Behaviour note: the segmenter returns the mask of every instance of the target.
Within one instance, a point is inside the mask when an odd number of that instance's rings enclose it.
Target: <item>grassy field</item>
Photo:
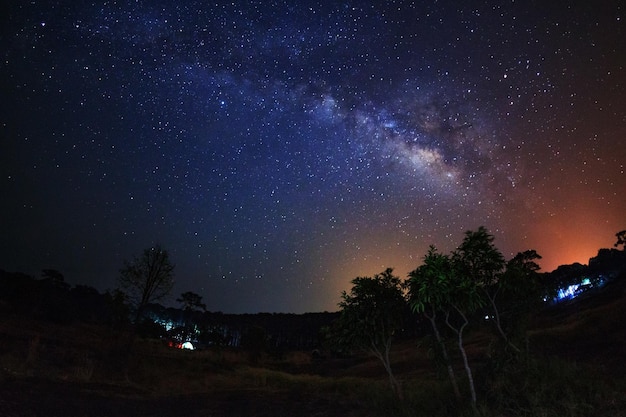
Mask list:
[[[465,400],[457,403],[444,373],[433,364],[427,339],[398,341],[393,352],[394,368],[403,384],[405,399],[399,402],[389,389],[384,368],[374,359],[361,354],[346,358],[327,357],[314,360],[308,352],[290,352],[280,359],[265,356],[259,363],[251,363],[244,352],[228,349],[189,351],[170,348],[157,340],[136,339],[129,350],[129,335],[116,329],[82,324],[62,325],[5,317],[0,320],[0,415],[5,416],[260,416],[467,416],[476,414]],[[535,318],[530,338],[531,357],[521,366],[497,373],[490,372],[487,355],[490,337],[479,329],[469,335],[467,348],[475,369],[479,397],[477,414],[487,416],[626,416],[626,298],[622,287],[611,293],[544,311]],[[462,390],[466,386],[460,366],[457,374]]]

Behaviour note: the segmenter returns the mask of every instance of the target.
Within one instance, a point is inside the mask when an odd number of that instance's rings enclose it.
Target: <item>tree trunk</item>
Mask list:
[[[499,312],[495,302],[496,295],[492,296],[485,290],[486,295],[488,299],[489,299],[493,309],[495,322],[496,323],[496,327],[501,336],[506,344],[510,346],[515,352],[520,353],[521,351],[519,348],[509,341],[508,337],[502,328],[500,318]]]
[[[472,407],[476,412],[476,404],[477,400],[473,377],[471,369],[463,343],[463,332],[465,328],[469,322],[466,316],[462,312],[461,310],[455,307],[455,308],[463,320],[463,323],[458,329],[451,325],[449,321],[449,312],[446,316],[446,323],[458,336],[458,347],[461,353],[468,381],[471,397]]]
[[[404,398],[402,388],[399,382],[393,373],[391,367],[390,356],[389,358],[391,343],[386,346],[385,355],[385,362],[390,379],[393,389],[399,400],[403,400]]]
[[[399,400],[403,400],[404,398],[402,388],[400,382],[396,378],[392,370],[391,366],[389,352],[390,354],[390,342],[385,347],[385,352],[383,353],[373,344],[371,351],[382,363],[384,367],[388,374],[390,385],[392,390]]]
[[[436,321],[436,313],[434,310],[432,316],[425,315],[431,323],[432,328],[437,342],[441,350],[442,354],[447,370],[448,375],[456,398],[461,400],[461,396],[460,392],[452,364],[447,352],[445,345],[437,326]]]

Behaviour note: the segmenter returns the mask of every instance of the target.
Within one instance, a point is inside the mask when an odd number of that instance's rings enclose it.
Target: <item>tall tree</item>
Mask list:
[[[409,274],[409,303],[413,310],[423,314],[431,323],[437,341],[446,358],[446,353],[437,318],[442,315],[445,323],[456,336],[456,343],[460,353],[468,380],[471,397],[472,407],[476,410],[476,392],[472,370],[464,345],[464,335],[471,321],[478,317],[477,312],[481,309],[487,307],[493,312],[492,321],[503,344],[518,352],[520,351],[511,339],[511,334],[519,335],[526,332],[514,332],[520,329],[525,330],[525,326],[519,322],[526,318],[538,296],[536,281],[539,266],[535,261],[541,257],[533,250],[520,253],[508,263],[494,244],[494,238],[484,227],[480,227],[477,231],[466,231],[464,239],[457,249],[449,255],[440,254],[431,246],[421,266]],[[447,362],[449,376],[454,385],[454,373],[448,357]]]
[[[118,284],[123,292],[126,294],[135,312],[135,321],[138,322],[142,315],[145,308],[149,303],[159,301],[166,297],[170,292],[173,286],[173,275],[174,265],[170,262],[168,252],[158,244],[153,247],[144,250],[142,255],[133,259],[132,261],[124,261],[124,267],[120,270],[120,274],[118,278]]]
[[[493,312],[493,322],[495,327],[502,339],[514,349],[519,352],[519,348],[515,346],[510,342],[506,333],[502,327],[500,313],[497,302],[497,298],[501,290],[500,279],[506,264],[504,257],[494,244],[494,236],[488,233],[487,229],[482,226],[476,231],[467,231],[463,241],[453,255],[459,268],[459,273],[465,276],[466,280],[473,281],[485,297]]]
[[[468,381],[470,391],[472,407],[476,410],[476,405],[477,399],[473,374],[465,348],[464,341],[464,334],[470,322],[470,317],[480,308],[484,306],[484,300],[477,282],[468,274],[458,258],[454,253],[450,258],[450,269],[447,298],[449,303],[448,307],[445,311],[445,323],[456,335],[456,343],[462,358],[464,367]]]
[[[449,257],[438,252],[434,246],[430,246],[429,250],[421,266],[409,273],[409,303],[414,312],[423,314],[431,324],[436,343],[445,366],[457,400],[461,398],[453,366],[447,351],[446,344],[439,328],[438,317],[449,308],[450,300],[453,268]]]
[[[528,352],[528,340],[526,334],[529,316],[540,303],[542,299],[538,280],[540,267],[536,262],[542,257],[534,250],[528,250],[520,253],[507,262],[505,271],[501,276],[498,283],[500,294],[498,306],[501,330],[508,336],[504,339],[509,347],[519,346],[518,341],[524,342]],[[519,353],[519,349],[515,352]]]
[[[188,312],[193,311],[206,311],[206,305],[202,301],[202,296],[196,293],[188,291],[181,294],[180,298],[177,298],[176,301],[182,304],[183,310]]]
[[[63,274],[57,270],[53,269],[42,269],[42,281],[50,286],[50,287],[62,290],[69,290],[70,285],[65,282],[65,278]]]
[[[361,349],[372,354],[380,360],[388,374],[391,387],[399,399],[403,398],[401,386],[394,374],[391,365],[390,352],[394,335],[402,329],[403,323],[407,310],[407,306],[402,283],[399,277],[393,275],[393,269],[389,268],[373,277],[358,277],[352,280],[353,286],[349,294],[344,291],[341,296],[342,300],[339,304],[341,309],[340,316],[335,324],[334,341],[341,346]]]
[[[196,293],[188,291],[181,294],[180,298],[177,298],[176,301],[182,304],[183,310],[183,325],[175,330],[174,328],[174,332],[180,340],[181,343],[187,342],[195,338],[191,335],[197,335],[198,332],[197,327],[198,318],[197,313],[206,311],[206,305],[202,301],[202,296]]]

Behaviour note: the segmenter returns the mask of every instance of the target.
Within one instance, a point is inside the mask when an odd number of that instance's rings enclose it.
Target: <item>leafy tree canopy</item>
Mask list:
[[[622,230],[622,231],[616,233],[617,242],[613,245],[616,247],[623,246],[623,249],[626,250],[626,230]]]
[[[391,387],[398,397],[402,399],[402,389],[391,369],[390,352],[392,341],[395,334],[402,329],[403,323],[407,310],[406,300],[404,294],[404,287],[399,277],[393,275],[393,268],[388,268],[383,272],[372,277],[358,277],[351,281],[353,285],[350,293],[342,292],[342,301],[338,304],[341,308],[340,316],[335,325],[334,341],[338,346],[346,348],[358,348],[369,352],[380,360],[388,373]]]
[[[358,277],[352,280],[353,286],[350,293],[342,292],[342,300],[339,304],[341,311],[340,321],[344,324],[344,344],[360,347],[368,347],[372,345],[381,345],[401,327],[405,309],[405,301],[400,278],[393,275],[393,269],[389,268],[373,277]]]
[[[202,301],[202,296],[196,293],[188,291],[181,294],[180,298],[177,298],[176,301],[182,304],[183,309],[186,311],[206,311],[206,305]]]

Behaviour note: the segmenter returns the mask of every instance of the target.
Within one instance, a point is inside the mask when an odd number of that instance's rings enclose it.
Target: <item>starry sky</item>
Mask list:
[[[465,231],[485,225],[507,259],[522,250],[537,249],[544,272],[572,262],[587,263],[600,247],[612,247],[616,233],[626,227],[626,15],[622,1],[321,1],[21,1],[11,0],[0,9],[0,269],[39,275],[42,268],[61,270],[68,282],[112,290],[123,262],[158,242],[169,251],[177,279],[170,302],[185,290],[200,293],[209,310],[228,313],[336,311],[340,294],[356,276],[371,276],[391,266],[401,278],[418,266],[431,243],[446,253],[459,245]]]

